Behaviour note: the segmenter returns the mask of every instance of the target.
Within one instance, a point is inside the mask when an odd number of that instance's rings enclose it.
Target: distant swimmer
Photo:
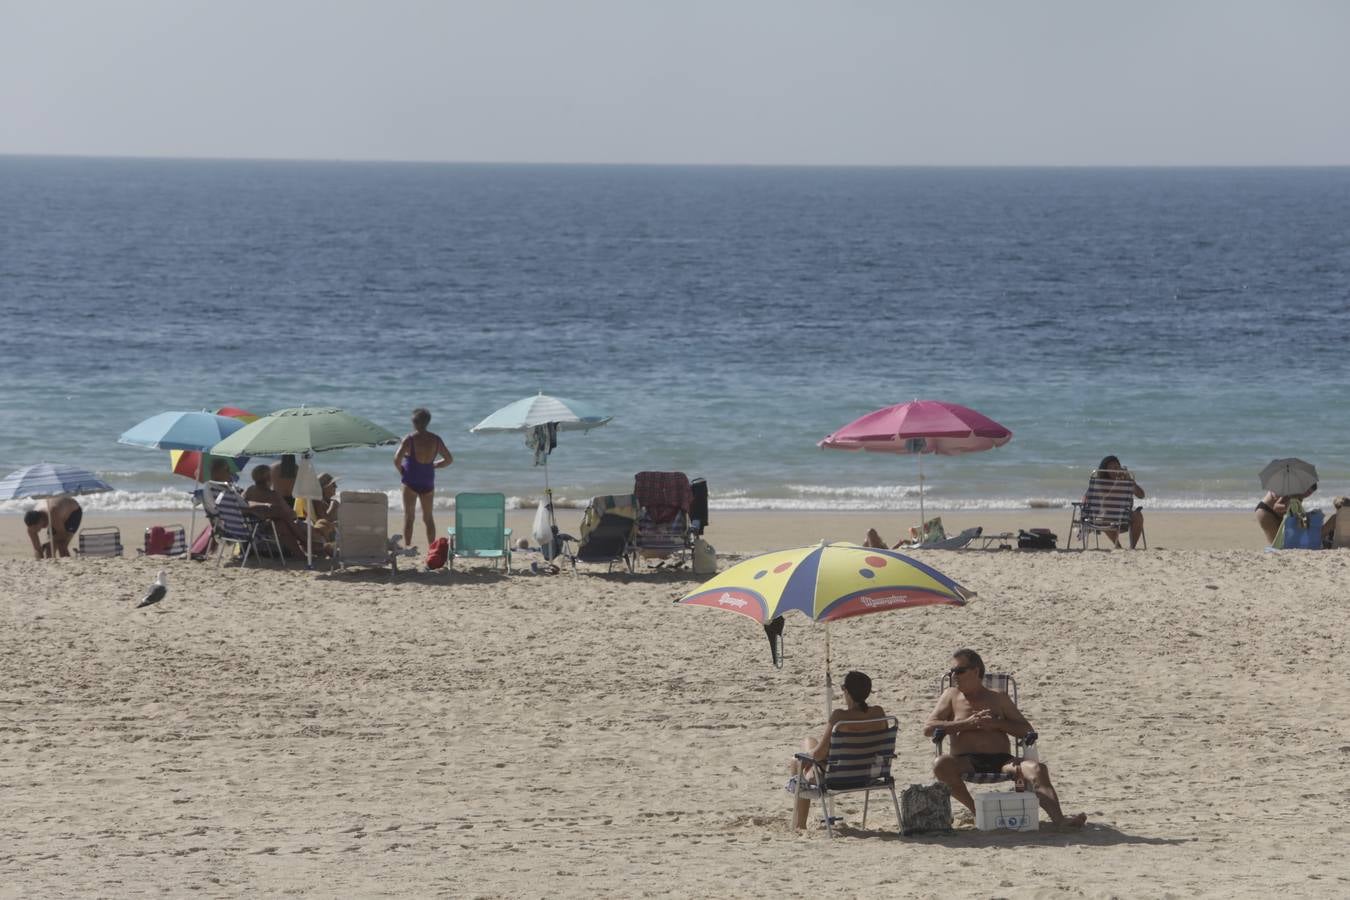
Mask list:
[[[420,501],[429,546],[436,540],[436,530],[432,511],[435,483],[435,470],[452,464],[453,458],[440,436],[427,430],[432,417],[428,410],[419,407],[412,412],[413,431],[402,440],[394,459],[394,465],[401,475],[405,516],[403,539],[405,547],[411,547],[416,505]]]
[[[48,509],[50,508],[52,525],[51,530],[56,555],[70,557],[70,543],[82,522],[82,506],[72,497],[67,496],[52,500],[47,508],[32,508],[25,515],[23,521],[28,532],[37,560],[54,555],[50,543],[42,541],[40,533],[49,527]]]

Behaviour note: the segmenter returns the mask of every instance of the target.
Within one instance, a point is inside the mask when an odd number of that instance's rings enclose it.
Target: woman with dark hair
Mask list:
[[[884,718],[885,713],[882,707],[869,705],[866,698],[872,693],[872,682],[868,676],[858,671],[849,671],[843,680],[843,699],[846,704],[845,708],[833,710],[821,738],[806,737],[802,745],[802,751],[821,763],[828,758],[830,744],[830,738],[836,723],[863,722]],[[809,798],[798,798],[795,804],[793,826],[797,831],[805,828],[810,802]],[[794,778],[812,780],[818,767],[794,759],[790,766],[790,771]],[[845,725],[843,731],[868,731],[877,726],[866,728],[852,727]]]
[[[1132,475],[1123,467],[1117,456],[1109,455],[1102,459],[1093,475],[1100,481],[1118,480],[1122,482],[1121,489],[1131,491],[1133,498],[1143,499],[1146,493],[1133,479]],[[1130,515],[1128,529],[1131,549],[1135,549],[1140,536],[1143,532],[1143,507],[1134,507]],[[1118,531],[1108,530],[1104,532],[1117,549],[1121,549]],[[1131,499],[1128,505],[1133,505]]]

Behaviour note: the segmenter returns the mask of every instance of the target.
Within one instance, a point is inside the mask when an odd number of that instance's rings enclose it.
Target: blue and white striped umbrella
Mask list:
[[[541,394],[524,398],[496,411],[472,428],[471,432],[483,434],[522,432],[541,425],[555,424],[558,430],[566,431],[577,430],[585,431],[605,425],[612,417],[585,403]]]
[[[248,424],[239,418],[218,415],[204,411],[192,412],[169,411],[156,415],[144,420],[122,434],[118,439],[119,443],[155,449],[206,451]]]
[[[79,467],[59,464],[40,463],[11,473],[0,481],[0,500],[11,500],[27,498],[35,499],[48,498],[69,494],[75,495],[99,493],[113,491],[112,487],[87,470]]]

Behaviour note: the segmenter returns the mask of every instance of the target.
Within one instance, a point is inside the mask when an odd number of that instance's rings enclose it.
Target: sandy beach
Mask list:
[[[964,826],[951,835],[900,839],[886,805],[873,805],[866,832],[859,828],[860,803],[844,803],[845,834],[831,843],[815,824],[802,837],[791,833],[783,763],[803,734],[819,728],[823,635],[801,619],[789,620],[785,669],[773,670],[761,631],[743,618],[670,604],[698,581],[683,572],[547,577],[470,572],[339,575],[169,562],[170,598],[148,611],[131,608],[161,564],[135,558],[44,563],[20,559],[8,528],[0,577],[5,622],[0,703],[1,893],[16,896],[285,893],[421,896],[778,896],[825,892],[845,896],[1343,896],[1350,888],[1340,809],[1350,768],[1344,590],[1350,553],[1267,553],[1252,548],[1246,516],[1209,516],[1199,529],[1183,515],[1150,520],[1151,544],[1194,546],[1134,553],[925,553],[920,556],[980,594],[970,606],[861,617],[833,627],[837,675],[856,667],[873,675],[877,701],[902,720],[898,782],[928,782],[931,748],[919,731],[951,649],[965,643],[980,649],[993,669],[1014,671],[1067,809],[1090,814],[1084,832],[981,833]],[[865,518],[722,515],[708,537],[728,550],[787,545],[810,527],[848,537]],[[1236,550],[1201,546],[1227,529]]]

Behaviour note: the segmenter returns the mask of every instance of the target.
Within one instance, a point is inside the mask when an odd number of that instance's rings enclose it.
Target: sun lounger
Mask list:
[[[109,526],[83,529],[79,532],[78,537],[77,553],[85,557],[120,557],[124,554],[120,536],[120,531],[117,527]]]
[[[447,563],[452,570],[455,557],[492,560],[495,568],[499,562],[504,563],[505,572],[510,573],[512,529],[505,526],[505,496],[500,493],[479,493],[461,492],[455,496],[455,525],[447,529],[450,545]]]
[[[833,814],[832,799],[843,794],[864,792],[864,801],[861,825],[865,828],[871,790],[890,791],[897,818],[897,830],[901,827],[901,811],[891,772],[899,721],[892,715],[884,718],[837,723],[831,732],[828,757],[823,763],[817,762],[809,754],[799,753],[795,755],[799,762],[812,764],[813,774],[797,776],[792,783],[794,799],[820,800],[822,808],[822,819],[830,838],[834,836],[833,825],[840,818]]]
[[[986,673],[983,678],[983,684],[987,689],[1008,695],[1016,706],[1018,701],[1017,684],[1013,676],[1006,673]],[[973,784],[990,784],[1013,780],[1012,776],[1001,773],[970,773],[963,776],[963,781]],[[1027,748],[1037,741],[1037,733],[1029,732],[1024,738],[1015,738],[1012,755],[1019,758],[1024,756]],[[937,756],[942,754],[942,744],[946,737],[945,729],[936,728],[932,738]],[[939,694],[952,686],[951,675],[948,673],[943,675],[939,685]]]
[[[594,497],[583,514],[578,537],[562,536],[569,541],[575,540],[576,550],[568,554],[575,572],[578,562],[608,565],[608,571],[612,571],[616,563],[623,563],[629,572],[634,571],[636,562],[637,502],[635,495],[606,495]]]
[[[339,496],[334,553],[331,566],[338,569],[353,567],[389,567],[391,580],[397,571],[397,554],[391,549],[388,533],[389,500],[387,494],[380,492],[342,491]]]

